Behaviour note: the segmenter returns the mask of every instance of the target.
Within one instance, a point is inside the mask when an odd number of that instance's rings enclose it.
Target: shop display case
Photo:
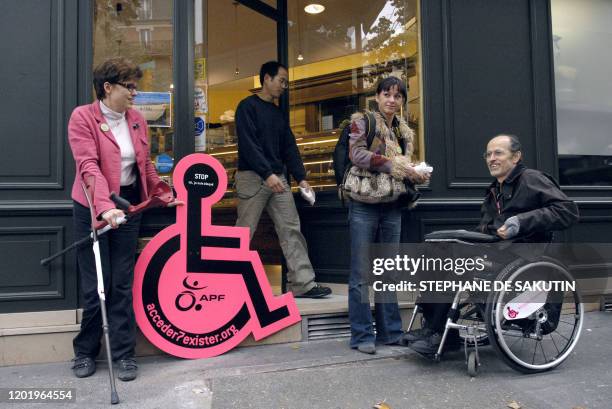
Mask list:
[[[307,180],[315,190],[322,190],[336,187],[333,169],[332,154],[339,136],[339,129],[334,130],[316,133],[296,138],[299,150],[302,157],[307,175]],[[237,147],[236,142],[222,147],[209,148],[207,153],[213,156],[222,163],[226,170],[228,177],[228,190],[222,201],[216,205],[220,207],[230,207],[235,205],[236,201],[234,185],[234,177],[237,167]],[[234,139],[234,135],[230,135]]]

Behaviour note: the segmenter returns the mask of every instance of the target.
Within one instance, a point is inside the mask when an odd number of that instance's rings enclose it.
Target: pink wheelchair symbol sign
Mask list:
[[[227,184],[226,170],[215,158],[204,154],[192,154],[179,161],[173,176],[178,198],[186,204],[177,208],[176,223],[159,232],[146,246],[136,263],[133,292],[133,301],[136,320],[140,328],[149,341],[166,353],[185,358],[205,358],[222,354],[234,348],[251,333],[257,341],[300,321],[301,317],[291,293],[274,296],[257,251],[249,250],[249,228],[239,227],[215,226],[211,224],[212,206],[223,197]]]

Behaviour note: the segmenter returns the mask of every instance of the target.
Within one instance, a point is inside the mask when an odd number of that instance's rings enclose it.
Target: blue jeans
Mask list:
[[[349,280],[349,317],[351,329],[350,347],[355,348],[360,344],[371,342],[386,344],[397,342],[403,332],[398,303],[395,293],[375,294],[375,304],[376,336],[374,332],[372,313],[368,299],[369,291],[366,279],[371,269],[368,260],[368,252],[370,243],[399,243],[401,228],[401,210],[395,203],[383,204],[366,204],[351,200],[349,210],[349,220],[351,243],[351,268]]]

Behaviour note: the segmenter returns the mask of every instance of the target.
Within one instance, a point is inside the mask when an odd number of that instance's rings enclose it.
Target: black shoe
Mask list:
[[[74,363],[72,367],[73,372],[76,377],[81,378],[88,377],[94,374],[96,370],[96,366],[95,362],[92,358],[88,357],[80,357],[78,358],[74,358],[73,361]]]
[[[124,359],[118,361],[119,370],[118,371],[118,378],[123,381],[130,381],[134,380],[137,376],[138,372],[138,368],[136,362],[134,358],[130,358]]]
[[[437,353],[443,336],[439,333],[433,333],[428,337],[412,342],[408,346],[415,351],[426,356],[432,356]],[[446,351],[453,351],[459,349],[461,345],[460,340],[457,334],[449,333],[447,336],[443,350]]]
[[[403,334],[398,343],[403,346],[407,346],[411,343],[430,337],[434,331],[429,328],[420,328],[418,329],[412,330]]]
[[[441,340],[441,335],[438,333],[432,333],[429,337],[422,339],[417,340],[409,344],[410,348],[419,353],[426,356],[433,356],[437,351],[439,347]]]
[[[329,287],[325,287],[318,284],[315,285],[315,286],[305,293],[304,294],[296,295],[293,297],[300,298],[321,298],[329,295],[333,292],[332,291]]]

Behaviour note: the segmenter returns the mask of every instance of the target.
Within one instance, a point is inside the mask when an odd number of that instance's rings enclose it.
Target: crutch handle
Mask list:
[[[99,235],[103,234],[112,229],[112,228],[113,227],[105,222],[105,226],[100,229],[97,230],[97,234]],[[128,217],[124,216],[116,219],[116,223],[119,225],[123,224],[127,222],[127,218]]]
[[[128,217],[139,213],[151,208],[167,206],[174,198],[171,188],[165,182],[159,182],[152,191],[153,195],[143,202],[135,206],[131,205],[127,200],[118,195],[114,192],[111,193],[110,197],[116,205],[118,209],[122,210],[128,215],[124,218],[117,219],[118,224],[122,224],[126,222]],[[91,242],[92,238],[92,233],[74,243],[68,247],[40,261],[41,265],[47,265],[54,259],[77,247],[86,243]],[[94,220],[94,227],[98,235],[107,232],[111,228],[105,220]],[[85,187],[89,196],[93,188],[93,179],[89,178],[88,183]]]
[[[116,194],[115,192],[111,192],[110,199],[116,204],[117,208],[126,212],[130,209],[131,205],[129,201]]]

